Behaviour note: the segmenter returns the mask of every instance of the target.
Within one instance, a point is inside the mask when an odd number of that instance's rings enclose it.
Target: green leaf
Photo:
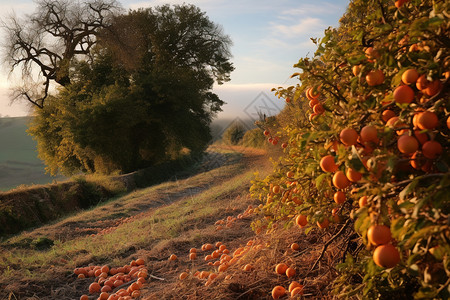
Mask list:
[[[325,174],[322,174],[316,178],[315,183],[318,188],[320,188],[322,185],[323,181],[327,179],[328,177],[329,179],[329,174],[327,173],[323,173]]]
[[[413,248],[417,242],[421,239],[423,239],[427,238],[434,233],[438,231],[439,231],[439,226],[427,226],[429,227],[425,227],[416,232],[409,238],[405,244],[405,247],[409,249]]]
[[[314,227],[310,226],[304,230],[305,235],[309,235],[308,234],[313,228]]]

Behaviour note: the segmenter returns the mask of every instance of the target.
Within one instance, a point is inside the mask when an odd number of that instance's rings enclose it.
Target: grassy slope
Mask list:
[[[257,150],[245,154],[243,160],[179,181],[166,183],[137,191],[61,221],[17,236],[0,244],[0,298],[5,297],[11,292],[20,299],[36,294],[42,299],[55,299],[55,293],[59,293],[58,299],[74,299],[87,291],[87,287],[92,280],[76,280],[71,272],[74,267],[93,264],[123,265],[138,256],[165,263],[170,253],[176,253],[182,256],[185,248],[207,242],[213,242],[219,237],[211,225],[218,219],[242,212],[248,204],[249,199],[244,201],[255,168],[254,159],[260,164],[268,160],[262,158],[262,152]],[[221,238],[231,240],[244,231],[246,236],[251,236],[248,220],[241,220],[241,230],[234,232],[220,232]],[[33,246],[45,237],[55,242],[53,246],[46,250],[37,250]]]
[[[45,167],[41,160],[37,157],[36,146],[36,142],[26,133],[27,125],[30,118],[22,117],[16,118],[0,118],[0,191],[5,191],[23,184],[44,184],[49,183],[56,179],[62,179],[62,177],[55,177],[45,174]]]

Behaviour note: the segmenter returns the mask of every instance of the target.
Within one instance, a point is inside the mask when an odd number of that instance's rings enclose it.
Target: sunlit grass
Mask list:
[[[26,248],[3,249],[0,255],[0,278],[19,278],[27,280],[46,280],[52,273],[46,274],[45,271],[54,268],[63,268],[69,272],[74,268],[93,260],[116,265],[125,263],[121,254],[131,247],[140,248],[146,248],[171,239],[178,236],[185,230],[185,223],[200,223],[204,218],[221,214],[229,205],[229,194],[245,192],[253,175],[253,171],[247,169],[245,173],[241,164],[234,164],[194,176],[184,181],[182,185],[178,182],[169,182],[137,191],[99,206],[88,211],[67,218],[63,222],[93,221],[107,218],[111,214],[136,208],[143,203],[143,198],[156,198],[164,196],[174,196],[189,187],[195,188],[201,186],[205,186],[205,190],[176,202],[154,209],[152,213],[138,218],[132,222],[123,224],[109,234],[82,237],[66,241],[55,241],[54,245],[48,250],[42,251]],[[9,240],[10,243],[20,241],[25,236],[18,236]],[[221,182],[214,182],[215,177],[221,178]],[[119,203],[121,207],[116,209],[114,205]]]

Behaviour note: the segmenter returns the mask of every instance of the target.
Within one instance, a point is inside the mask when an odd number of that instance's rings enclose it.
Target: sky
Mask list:
[[[350,0],[191,0],[118,0],[126,10],[169,4],[193,4],[199,7],[214,22],[222,26],[225,34],[229,35],[233,43],[231,50],[233,56],[231,60],[235,66],[235,70],[231,75],[231,81],[219,86],[215,85],[213,90],[223,100],[227,103],[218,117],[223,118],[256,118],[256,112],[260,111],[272,116],[284,106],[284,102],[276,97],[270,90],[275,87],[292,85],[298,82],[294,79],[290,79],[291,74],[298,71],[293,66],[301,57],[312,56],[316,48],[309,38],[321,38],[325,29],[330,26],[337,27],[339,18],[344,14]],[[24,116],[29,114],[30,110],[27,101],[11,103],[10,89],[13,84],[12,80],[8,78],[9,70],[7,66],[0,64],[0,116]],[[37,5],[31,0],[0,0],[0,19],[4,20],[11,13],[21,16],[32,13]]]

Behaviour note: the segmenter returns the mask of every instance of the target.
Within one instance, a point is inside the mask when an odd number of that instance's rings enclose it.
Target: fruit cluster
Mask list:
[[[94,282],[89,285],[89,294],[94,295],[98,295],[98,300],[123,300],[137,298],[140,296],[140,290],[144,285],[149,275],[143,259],[139,258],[130,262],[130,264],[116,268],[111,268],[107,265],[103,266],[96,266],[80,267],[75,269],[74,273],[79,279],[90,278],[94,278]],[[79,300],[86,300],[90,299],[88,295],[82,295]]]

